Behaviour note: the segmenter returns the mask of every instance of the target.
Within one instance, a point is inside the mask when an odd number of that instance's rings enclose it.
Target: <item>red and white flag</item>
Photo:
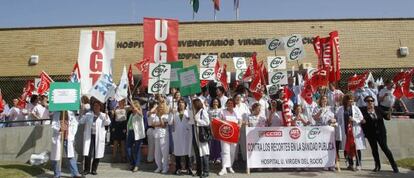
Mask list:
[[[256,72],[253,79],[251,84],[250,85],[249,90],[252,92],[253,96],[257,101],[261,99],[264,93],[264,88],[265,90],[266,85],[263,85],[262,79],[263,81],[262,73],[260,72]]]
[[[219,81],[226,91],[227,91],[229,87],[227,81],[227,76],[226,67],[227,67],[225,63],[223,66],[220,66],[219,62],[218,60],[214,69],[216,80]]]
[[[406,72],[405,78],[403,86],[403,92],[404,96],[408,98],[409,99],[410,99],[414,98],[414,90],[413,92],[410,88],[411,83],[414,73],[414,69],[411,69]]]
[[[347,130],[345,148],[344,150],[348,156],[352,158],[356,156],[356,148],[355,139],[353,133],[353,129],[352,122],[349,122],[347,128]]]
[[[327,70],[330,83],[331,82],[335,82],[340,80],[340,53],[339,40],[339,36],[337,31],[334,31],[329,34],[330,35],[329,37],[321,38],[319,36],[315,37],[314,41],[313,42],[315,52],[318,58],[318,68],[324,68]],[[334,50],[335,52],[335,57],[334,54]]]
[[[149,66],[150,62],[148,58],[145,58],[143,59],[139,62],[135,63],[134,66],[137,67],[138,71],[141,71],[142,77],[141,83],[141,87],[145,87],[148,86],[149,74]]]
[[[79,82],[80,80],[80,76],[81,76],[79,68],[78,62],[76,62],[71,73],[70,80],[70,82],[75,83],[75,82]]]
[[[231,143],[238,143],[239,139],[240,131],[240,129],[237,123],[234,122],[224,121],[220,119],[216,118],[214,118],[211,122],[212,132],[215,139]]]
[[[323,68],[321,68],[319,69],[313,73],[311,78],[309,79],[311,80],[310,83],[311,84],[313,89],[315,90],[316,89],[319,87],[323,86],[327,86],[328,84],[329,83],[327,70]]]
[[[49,76],[46,72],[42,71],[40,75],[40,81],[38,89],[38,91],[37,91],[39,95],[42,95],[49,90],[50,87],[50,83],[54,82]]]
[[[257,72],[258,67],[257,58],[256,60],[257,53],[253,53],[253,54],[248,67],[242,78],[242,80],[246,81],[253,78],[255,75],[256,70]]]
[[[314,89],[312,88],[311,81],[308,76],[308,74],[305,74],[304,83],[304,87],[301,92],[300,95],[308,104],[312,104],[312,94],[314,93]]]
[[[330,37],[333,48],[334,50],[335,48],[335,58],[333,58],[332,62],[332,66],[333,70],[331,70],[330,75],[330,80],[331,82],[335,82],[340,80],[340,62],[341,62],[339,42],[339,36],[338,31],[334,31],[330,33]]]
[[[365,73],[359,75],[355,75],[349,78],[348,81],[348,90],[353,91],[354,91],[365,86],[365,82],[368,76],[369,72],[367,71],[363,72]]]
[[[290,110],[288,102],[293,95],[293,94],[289,88],[287,87],[289,86],[284,86],[283,90],[284,96],[283,94],[282,109],[282,114],[284,126],[291,126],[292,116],[291,110]]]
[[[261,68],[262,70],[261,71],[263,75],[262,74],[263,79],[262,77],[262,83],[264,86],[268,85],[269,78],[269,74],[266,67],[265,66],[265,65],[262,60],[262,66],[261,64],[262,68]]]
[[[159,63],[173,62],[178,60],[178,26],[179,24],[177,20],[170,19],[150,18],[144,18],[144,26],[143,24],[144,32],[144,55],[143,57],[148,59],[152,62]]]
[[[134,88],[134,84],[135,86],[132,70],[132,65],[130,64],[128,71],[128,75],[129,87],[130,89]]]

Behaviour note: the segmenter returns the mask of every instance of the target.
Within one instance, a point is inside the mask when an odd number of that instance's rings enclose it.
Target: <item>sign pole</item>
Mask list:
[[[60,169],[62,168],[62,164],[64,151],[64,132],[62,132],[62,122],[63,124],[65,123],[65,119],[66,111],[61,111],[61,118],[59,119],[60,125],[60,132],[61,130],[60,135],[61,139],[60,140],[60,151],[61,155],[60,153],[59,167]]]

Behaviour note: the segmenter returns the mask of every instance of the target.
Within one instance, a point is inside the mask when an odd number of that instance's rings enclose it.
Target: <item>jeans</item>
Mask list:
[[[78,176],[79,174],[79,173],[76,160],[75,158],[68,158],[69,163],[69,167],[72,177]],[[54,177],[60,177],[61,172],[61,168],[58,160],[52,160],[51,162],[53,170],[54,170]],[[64,143],[64,149],[67,150],[67,141],[65,138]]]
[[[140,166],[141,156],[140,148],[142,143],[142,139],[138,140],[135,140],[134,131],[132,130],[128,130],[126,146],[128,159],[130,160],[131,167],[132,166]]]

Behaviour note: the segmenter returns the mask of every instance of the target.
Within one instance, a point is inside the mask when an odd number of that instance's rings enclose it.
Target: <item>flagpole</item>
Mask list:
[[[239,20],[239,7],[237,7],[236,10],[236,20]]]
[[[216,9],[214,9],[214,21],[216,21]]]
[[[192,16],[192,20],[195,21],[195,12],[193,10]]]

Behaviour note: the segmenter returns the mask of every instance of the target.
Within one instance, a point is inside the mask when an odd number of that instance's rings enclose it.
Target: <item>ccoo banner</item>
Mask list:
[[[267,62],[268,70],[272,71],[273,70],[277,69],[278,70],[285,70],[286,68],[286,57],[284,56],[268,56],[267,58]]]
[[[144,26],[143,24],[144,30],[144,59],[150,59],[151,62],[160,63],[173,62],[178,60],[178,24],[179,24],[177,20],[170,19],[148,18],[144,18]]]
[[[87,94],[95,83],[100,78],[101,74],[108,74],[112,73],[112,61],[114,58],[116,32],[112,31],[99,31],[85,30],[81,30],[80,35],[80,41],[78,57],[78,61],[80,74],[81,92],[82,95]]]
[[[269,84],[274,85],[284,85],[288,83],[287,76],[287,71],[278,71],[276,72],[270,72],[269,75]]]
[[[283,38],[284,42],[284,47],[288,61],[294,61],[302,59],[305,57],[304,45],[303,44],[301,35],[295,34],[292,35],[287,37],[285,37]]]
[[[324,126],[322,127],[246,127],[246,134],[247,160],[247,168],[313,168],[334,167],[336,155],[335,142],[335,136],[334,127],[328,126]]]

